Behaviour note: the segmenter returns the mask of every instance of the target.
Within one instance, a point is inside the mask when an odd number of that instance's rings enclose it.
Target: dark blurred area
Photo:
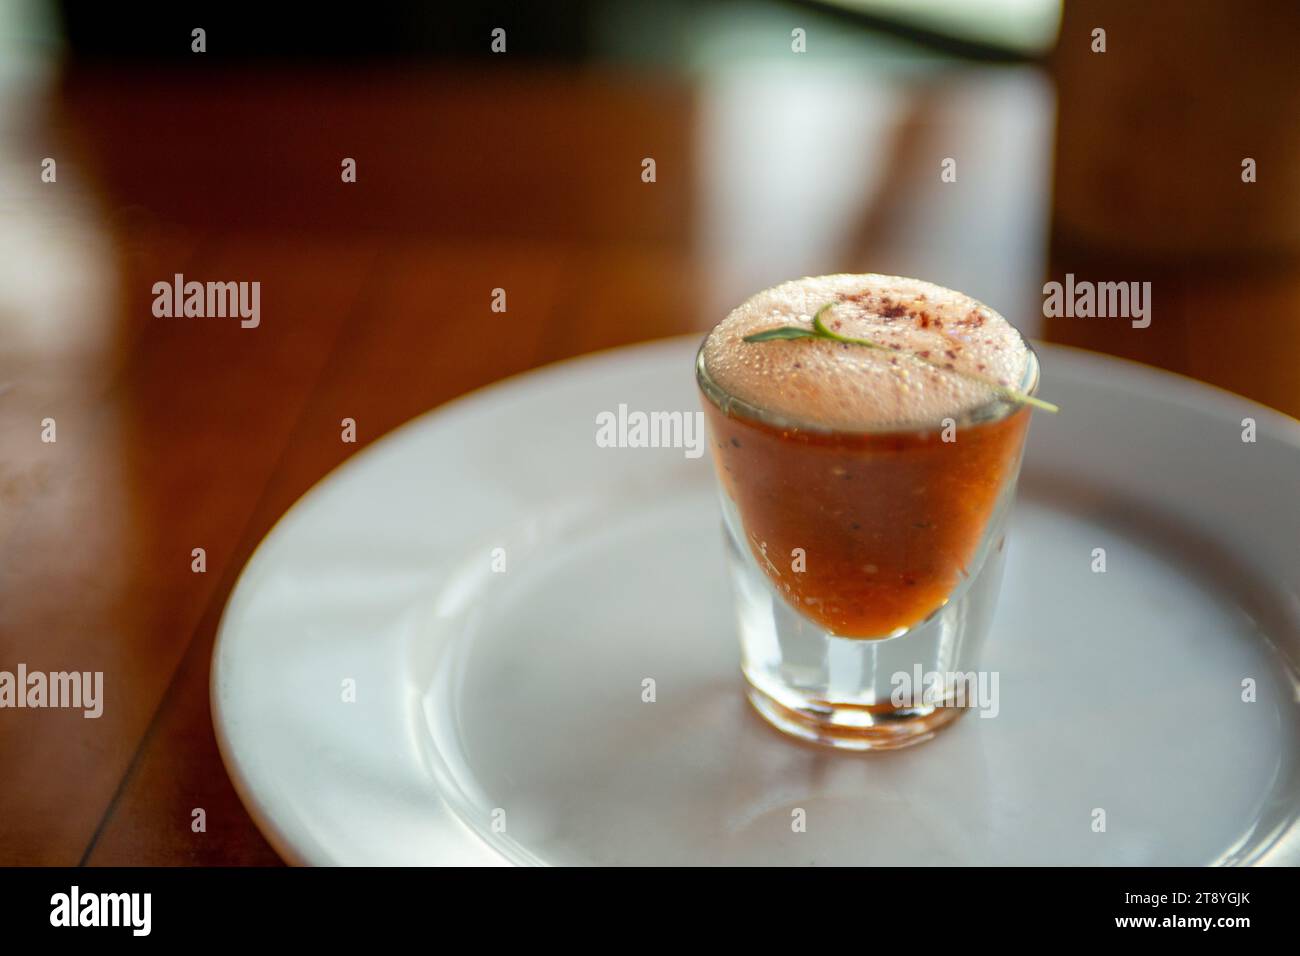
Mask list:
[[[507,26],[520,42],[513,54],[526,59],[578,61],[597,52],[589,31],[599,0],[561,0],[555,3],[369,3],[358,9],[339,8],[335,13],[288,4],[230,2],[134,4],[126,17],[122,8],[106,4],[61,0],[55,6],[69,52],[76,60],[176,62],[191,56],[191,31],[197,27],[205,29],[212,61],[247,64],[262,62],[353,62],[450,58],[467,61],[492,55],[484,40],[495,27]]]
[[[1050,60],[1057,104],[1049,275],[1097,282],[1126,277],[1152,282],[1153,315],[1149,327],[1137,329],[1110,320],[1058,317],[1047,320],[1044,338],[1121,355],[1202,379],[1300,416],[1300,363],[1282,358],[1300,348],[1300,127],[1286,118],[1300,115],[1300,77],[1290,53],[1300,44],[1300,6],[1272,2],[1131,4],[1108,1],[1066,6],[1061,39],[1083,37],[1099,23],[1112,24],[1110,49],[1098,56],[1080,42],[1061,42]]]
[[[499,378],[591,350],[706,329],[753,291],[802,274],[873,271],[918,276],[980,297],[1032,336],[1109,352],[1196,377],[1300,416],[1300,73],[1300,8],[1291,0],[1094,0],[892,0],[511,4],[374,4],[343,8],[218,3],[146,6],[21,0],[0,5],[0,644],[4,658],[114,674],[116,707],[98,721],[11,714],[0,742],[0,863],[244,863],[276,860],[241,809],[216,755],[207,708],[208,658],[224,599],[249,554],[280,515],[329,468],[410,417]],[[155,319],[151,286],[175,276],[262,282],[262,325]],[[1151,282],[1151,322],[1043,315],[1045,281]],[[214,828],[202,842],[172,823],[204,805]],[[190,573],[191,548],[206,547],[208,573]],[[342,417],[356,419],[359,442],[337,440]],[[43,419],[58,419],[58,444],[40,442]],[[507,313],[489,310],[496,288],[508,291]]]
[[[152,5],[132,11],[65,0],[45,11],[63,49],[58,103],[109,206],[150,224],[186,222],[202,229],[434,235],[655,242],[660,253],[685,255],[673,283],[682,295],[659,305],[679,309],[686,298],[707,306],[680,324],[697,328],[752,288],[802,271],[894,271],[926,275],[989,299],[1034,334],[1131,357],[1210,380],[1290,412],[1300,411],[1295,375],[1223,351],[1222,323],[1265,325],[1284,347],[1296,342],[1289,290],[1300,185],[1293,118],[1300,94],[1289,54],[1300,37],[1300,13],[1282,0],[1117,2],[862,0],[824,3],[571,1],[548,4],[373,4],[359,15],[319,16],[265,4]],[[1039,315],[1040,283],[1067,274],[1090,282],[1152,280],[1160,320],[1127,332],[1123,323]],[[638,148],[669,166],[652,191],[613,172],[617,154]],[[344,148],[366,153],[356,190],[310,188]],[[963,175],[944,185],[933,168],[955,157]],[[1262,171],[1253,184],[1240,181],[1246,156]],[[800,220],[798,207],[829,212],[829,221]],[[754,229],[787,234],[762,250]],[[838,197],[808,185],[811,179],[839,185]],[[724,150],[753,148],[724,169]],[[805,31],[805,51],[793,51],[793,28]],[[832,157],[807,154],[836,138]],[[1105,51],[1094,49],[1096,28],[1106,30]],[[711,279],[703,291],[692,280],[701,268]]]

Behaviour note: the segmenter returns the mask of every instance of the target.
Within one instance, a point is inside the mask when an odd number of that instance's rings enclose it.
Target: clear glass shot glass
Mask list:
[[[761,715],[778,729],[808,741],[849,750],[893,749],[922,742],[972,707],[996,715],[997,677],[977,671],[980,652],[990,627],[1003,569],[1006,521],[1014,496],[1030,414],[1030,407],[998,397],[965,414],[907,430],[844,431],[789,420],[730,396],[709,377],[702,348],[695,363],[718,480],[748,698]],[[1033,396],[1039,379],[1038,359],[1026,342],[1028,360],[1020,391]]]

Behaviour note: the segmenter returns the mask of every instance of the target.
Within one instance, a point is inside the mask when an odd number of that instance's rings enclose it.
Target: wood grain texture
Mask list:
[[[83,184],[81,228],[99,230],[108,301],[96,301],[94,347],[71,331],[61,343],[36,334],[0,350],[0,435],[6,440],[0,483],[0,660],[38,670],[104,670],[106,706],[97,721],[66,711],[7,711],[0,726],[0,864],[249,864],[277,862],[240,804],[218,758],[208,707],[209,658],[221,610],[243,564],[280,515],[325,473],[397,425],[469,390],[578,352],[681,332],[704,322],[691,311],[687,254],[691,182],[681,174],[651,185],[640,181],[640,161],[650,148],[667,169],[689,169],[691,97],[680,85],[550,73],[476,77],[435,71],[418,75],[280,77],[74,74],[65,80],[51,120],[69,131],[64,178]],[[260,281],[262,324],[242,330],[236,320],[154,318],[151,285],[180,272],[188,279]],[[340,182],[341,157],[358,158],[358,184]],[[57,443],[40,442],[40,422],[47,415],[57,418]],[[495,288],[507,290],[507,313],[489,309]],[[207,573],[190,570],[195,547],[206,549]],[[343,418],[357,421],[357,442],[341,441]],[[191,828],[196,807],[206,813],[206,832]],[[66,296],[58,307],[75,311],[82,301]]]

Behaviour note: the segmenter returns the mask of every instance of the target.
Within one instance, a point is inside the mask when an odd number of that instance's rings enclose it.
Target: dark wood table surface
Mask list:
[[[974,95],[952,108],[928,86],[883,120],[889,138],[865,132],[845,160],[877,163],[878,188],[829,233],[794,216],[749,234],[743,194],[707,168],[720,151],[733,164],[763,164],[721,116],[745,117],[742,97],[694,77],[590,67],[463,67],[222,71],[76,69],[38,87],[0,115],[0,276],[0,667],[105,672],[105,709],[97,721],[55,709],[0,711],[0,864],[273,864],[279,861],[239,803],[218,756],[208,705],[209,660],[223,605],[246,559],[283,512],[328,471],[400,423],[471,389],[570,355],[708,328],[724,308],[764,284],[810,271],[898,271],[961,286],[976,269],[1008,290],[970,289],[1042,333],[1032,310],[1049,260],[1052,111],[1050,80],[1030,69],[943,81]],[[1196,317],[1253,303],[1295,314],[1295,265],[1289,258],[1269,270],[1221,271],[1203,310],[1197,270],[1175,267],[1179,315],[1162,321],[1169,335],[1136,339],[1144,360],[1193,371]],[[152,284],[174,276],[262,282],[261,327],[245,330],[232,320],[154,318]],[[1224,383],[1297,414],[1296,327],[1289,319],[1278,354],[1260,348],[1219,362]],[[1033,189],[980,184],[980,154],[1041,179]],[[960,149],[972,186],[959,194],[938,190],[938,159]],[[839,103],[872,109],[880,90],[828,82]],[[1006,116],[1031,119],[1022,138],[1000,135]],[[57,158],[57,183],[39,181],[41,158]],[[341,182],[342,158],[357,158],[358,182]],[[357,443],[340,441],[341,419],[356,419]],[[489,310],[494,288],[507,289],[508,312]],[[41,442],[42,419],[57,420],[57,442]],[[644,156],[656,159],[656,182],[641,181]],[[192,549],[206,550],[206,572],[192,571]],[[191,830],[194,809],[206,811],[206,832]],[[1128,346],[1102,337],[1088,344],[1123,352]]]

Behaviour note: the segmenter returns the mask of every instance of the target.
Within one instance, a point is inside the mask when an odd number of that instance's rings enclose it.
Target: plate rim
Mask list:
[[[363,459],[393,445],[415,429],[439,417],[449,417],[485,403],[503,400],[512,392],[527,389],[582,368],[649,359],[649,353],[676,351],[690,342],[701,342],[706,332],[696,332],[604,348],[552,361],[490,382],[434,406],[397,425],[327,471],[311,485],[273,523],[249,555],[226,596],[210,653],[208,697],[211,721],[221,762],[240,800],[255,826],[283,861],[292,866],[350,865],[319,849],[315,852],[300,847],[284,830],[269,806],[260,798],[230,734],[230,719],[221,702],[221,688],[229,686],[230,676],[222,664],[222,652],[231,625],[231,610],[249,580],[249,573],[272,541],[282,534],[289,522],[344,470],[358,466]],[[1083,365],[1114,365],[1122,370],[1129,382],[1144,391],[1171,389],[1186,400],[1186,406],[1217,406],[1218,411],[1247,412],[1270,423],[1270,436],[1300,450],[1300,419],[1225,388],[1132,359],[1069,345],[1030,339],[1038,354],[1047,358],[1044,369],[1050,373],[1050,363],[1055,356]],[[481,839],[467,830],[464,837],[482,843]]]

